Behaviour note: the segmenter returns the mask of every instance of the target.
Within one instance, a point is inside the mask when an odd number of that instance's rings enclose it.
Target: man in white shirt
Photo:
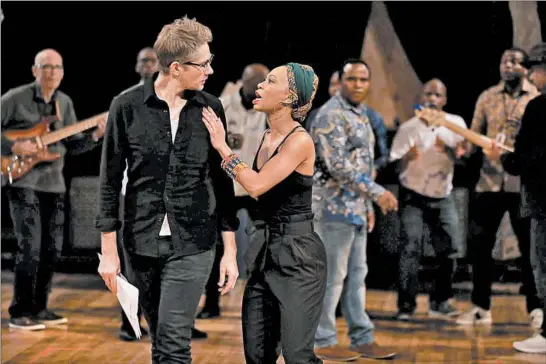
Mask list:
[[[255,63],[245,67],[240,81],[232,85],[238,85],[237,89],[229,87],[227,92],[220,97],[224,110],[227,122],[227,134],[228,142],[234,153],[237,153],[244,162],[251,166],[263,134],[267,127],[267,118],[265,113],[254,110],[252,102],[256,96],[255,94],[258,84],[264,81],[270,70],[264,65]],[[246,267],[242,258],[250,242],[249,238],[259,238],[263,233],[259,226],[254,226],[255,221],[258,220],[256,201],[250,197],[248,193],[238,182],[234,182],[235,197],[240,225],[236,233],[236,238],[238,257],[238,265],[241,279],[245,277]],[[203,308],[196,318],[211,318],[220,316],[219,295],[217,287],[220,260],[223,254],[223,247],[222,242],[217,242],[216,257],[205,291],[206,298]]]
[[[418,286],[418,270],[423,251],[423,226],[428,223],[438,265],[435,281],[430,295],[429,316],[451,316],[458,314],[448,301],[453,295],[452,290],[453,259],[449,256],[456,252],[454,241],[457,237],[458,218],[455,204],[451,194],[455,162],[465,153],[462,147],[463,137],[442,126],[436,128],[430,127],[419,118],[413,117],[401,125],[394,138],[390,154],[391,161],[400,161],[400,192],[399,196],[400,208],[400,251],[398,293],[398,311],[397,318],[401,320],[409,320],[416,308],[416,298]],[[439,79],[432,79],[424,85],[421,101],[426,107],[442,111],[447,99],[445,86]],[[468,128],[461,116],[445,113],[445,120],[461,127]]]

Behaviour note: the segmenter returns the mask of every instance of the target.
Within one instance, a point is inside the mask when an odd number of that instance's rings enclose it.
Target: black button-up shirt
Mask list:
[[[226,120],[221,103],[217,98],[203,91],[185,91],[183,95],[187,102],[180,112],[178,129],[173,144],[168,104],[155,95],[153,79],[115,97],[111,104],[103,145],[100,172],[99,214],[96,219],[96,227],[103,232],[119,230],[121,226],[119,218],[119,198],[124,171],[128,166],[128,181],[125,194],[123,233],[124,245],[130,253],[155,257],[159,255],[157,243],[165,212],[168,219],[175,254],[185,255],[193,254],[210,249],[218,238],[218,231],[236,231],[239,223],[235,211],[233,182],[221,168],[221,157],[211,144],[209,134],[202,120],[202,107],[210,106],[221,119],[225,128]]]

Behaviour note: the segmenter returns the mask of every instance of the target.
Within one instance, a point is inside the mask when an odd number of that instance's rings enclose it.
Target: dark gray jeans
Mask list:
[[[133,282],[139,290],[139,302],[150,329],[150,334],[152,345],[152,364],[160,364],[182,363],[187,364],[192,362],[190,347],[191,335],[200,298],[210,273],[215,253],[215,248],[203,253],[187,256],[174,256],[172,251],[170,238],[159,237],[160,258],[155,258],[131,254],[128,262],[132,271]]]

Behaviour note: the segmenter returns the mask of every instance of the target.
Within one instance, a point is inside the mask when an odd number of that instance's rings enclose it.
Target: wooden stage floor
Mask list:
[[[98,275],[88,274],[56,274],[50,301],[50,308],[69,318],[69,324],[36,332],[13,331],[8,328],[8,316],[7,309],[11,301],[13,276],[11,272],[2,271],[2,345],[1,362],[8,364],[76,363],[85,364],[150,363],[150,345],[148,337],[139,342],[123,342],[118,339],[120,312],[116,299],[106,288]],[[398,323],[391,318],[396,313],[396,293],[388,291],[368,290],[368,310],[376,327],[376,339],[381,345],[394,347],[400,353],[394,360],[378,361],[360,359],[354,363],[500,363],[546,363],[546,356],[517,353],[512,347],[512,342],[528,337],[532,332],[528,324],[523,296],[517,295],[519,285],[494,285],[495,294],[493,300],[493,326],[477,328],[462,328],[448,322],[429,319],[426,315],[428,296],[419,296],[418,314],[414,323]],[[245,282],[241,280],[233,292],[222,299],[223,314],[221,318],[197,321],[196,327],[209,333],[209,339],[192,342],[194,364],[244,364],[240,318],[242,294]],[[468,292],[462,283],[464,294],[458,294],[455,305],[462,309],[469,307]],[[348,344],[344,321],[339,319],[339,339],[342,344]],[[278,362],[284,363],[281,357]]]

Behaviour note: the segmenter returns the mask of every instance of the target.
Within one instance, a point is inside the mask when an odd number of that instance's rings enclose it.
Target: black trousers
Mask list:
[[[504,192],[486,192],[476,194],[474,202],[471,207],[472,215],[470,219],[471,225],[471,246],[473,290],[471,299],[473,304],[487,310],[491,308],[491,289],[493,277],[493,262],[492,253],[496,240],[496,234],[505,211],[509,212],[511,224],[518,241],[521,257],[517,259],[522,272],[522,289],[526,297],[526,306],[528,312],[541,307],[538,297],[530,257],[530,241],[531,221],[530,217],[520,217],[520,194]]]
[[[122,236],[123,226],[117,233],[117,242],[118,254],[120,261],[120,270],[123,275],[130,281],[135,279],[131,276],[133,271],[129,268],[128,259],[129,261],[128,253],[124,247],[122,243]],[[121,325],[120,329],[128,332],[134,334],[134,331],[124,311],[120,307],[121,319]],[[123,215],[124,209],[124,204],[125,196],[121,194],[120,201],[120,217],[121,221],[124,221]],[[142,315],[142,311],[140,305],[139,306],[137,316],[140,321]]]
[[[192,362],[190,345],[195,319],[200,297],[210,273],[214,258],[215,248],[202,253],[186,256],[174,256],[170,237],[158,237],[159,243],[160,257],[156,258],[132,254],[129,254],[128,263],[132,272],[133,283],[139,290],[139,303],[149,327],[152,346],[152,364],[160,364],[183,363],[188,364]]]
[[[400,246],[398,292],[398,307],[400,311],[413,312],[416,307],[416,298],[419,284],[418,273],[421,259],[424,251],[423,240],[424,225],[427,224],[431,233],[432,244],[436,254],[435,260],[437,265],[436,276],[430,295],[430,301],[438,303],[444,302],[453,296],[452,285],[452,278],[454,271],[454,260],[448,256],[455,252],[454,245],[458,227],[458,217],[456,207],[452,195],[441,199],[429,198],[404,188],[400,188]]]
[[[306,215],[286,217],[284,221],[266,225],[265,234],[265,242],[262,247],[251,245],[247,251],[246,260],[250,275],[243,295],[242,320],[245,361],[250,364],[275,364],[282,351],[286,364],[323,363],[314,353],[314,340],[320,317],[326,288],[326,253],[323,243],[314,231],[311,219]]]
[[[22,188],[8,187],[6,191],[15,232],[18,244],[18,249],[15,259],[14,292],[13,299],[9,308],[9,313],[12,318],[37,315],[41,311],[46,310],[55,266],[62,249],[64,234],[65,208],[65,194],[38,192]]]

